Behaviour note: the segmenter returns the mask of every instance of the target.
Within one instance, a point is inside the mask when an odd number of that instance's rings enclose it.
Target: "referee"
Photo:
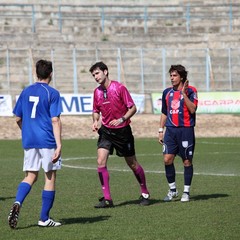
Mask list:
[[[96,81],[99,85],[94,91],[93,111],[92,116],[93,119],[92,130],[98,132],[99,136],[97,147],[97,161],[98,167],[97,169],[102,189],[103,197],[99,199],[99,203],[94,208],[103,208],[114,207],[110,191],[109,180],[109,173],[107,167],[107,163],[109,155],[113,154],[113,150],[115,149],[117,155],[124,158],[126,162],[133,172],[140,185],[141,193],[139,200],[139,205],[149,205],[149,192],[146,185],[145,174],[143,168],[138,162],[135,155],[134,139],[130,125],[130,119],[136,112],[136,107],[130,94],[125,86],[114,80],[110,80],[108,76],[109,75],[108,68],[103,62],[97,62],[89,70]],[[124,191],[125,185],[119,185]],[[101,119],[101,126],[99,129],[99,122]]]

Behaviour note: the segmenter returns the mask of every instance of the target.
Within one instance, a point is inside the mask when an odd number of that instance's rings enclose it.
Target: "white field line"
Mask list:
[[[232,143],[228,143],[226,138],[226,142],[222,143],[212,142],[204,141],[200,141],[196,140],[196,144],[200,144],[199,143],[203,144],[207,144],[210,145],[208,144],[215,145],[235,145],[239,146],[240,144],[240,139],[239,141],[240,138],[236,138],[236,142]]]
[[[72,160],[70,161],[75,160],[82,160],[91,159],[95,159],[98,157],[96,156],[86,156],[82,157],[68,158],[66,158],[62,159],[65,161]],[[160,158],[162,157],[162,153],[160,151],[159,153],[145,154],[136,154],[136,157],[143,157],[150,156],[148,157],[155,156],[159,156]],[[212,155],[223,154],[223,152],[214,152],[208,151],[210,152],[205,152],[201,154],[203,155],[210,154]],[[240,150],[239,152],[224,152],[224,154],[240,154]],[[110,156],[109,157],[109,158],[118,157],[113,155],[112,155]],[[196,152],[195,151],[194,156],[196,155],[200,155],[200,154]]]
[[[82,157],[68,158],[62,159],[62,166],[64,167],[76,169],[89,170],[95,170],[96,172],[97,167],[78,166],[68,165],[70,164],[64,164],[63,162],[78,160],[95,159],[96,159],[96,156],[91,156],[87,157]],[[213,173],[208,173],[194,172],[194,175],[211,176],[240,176],[239,174],[235,174]],[[132,172],[132,170],[130,169],[125,169],[111,168],[107,168],[111,171],[126,172]],[[150,173],[165,174],[165,172],[163,171],[149,170],[145,170],[146,173]],[[138,156],[160,156],[163,154],[138,154]],[[176,174],[183,174],[183,172],[178,172],[177,170]],[[112,157],[116,157],[114,156],[109,156]],[[214,153],[217,154],[217,153],[218,152]]]
[[[194,175],[211,176],[225,176],[229,177],[238,176],[240,175],[234,174],[226,174],[210,173],[198,173],[194,172]],[[64,164],[61,165],[64,167],[76,169],[88,170],[92,170],[96,171],[97,168],[95,167],[87,167],[75,166]],[[123,169],[111,168],[107,168],[111,171],[126,172],[133,172],[129,169]],[[152,173],[163,174],[166,172],[162,171],[146,170],[145,169],[145,173]],[[176,172],[176,174],[183,174],[183,172]]]

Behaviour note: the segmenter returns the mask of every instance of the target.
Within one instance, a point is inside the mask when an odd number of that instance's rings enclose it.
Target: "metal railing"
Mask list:
[[[54,68],[53,81],[53,86],[57,88],[63,93],[91,93],[96,84],[89,71],[90,66],[97,61],[104,61],[109,66],[110,78],[115,79],[127,85],[130,91],[134,93],[150,94],[153,92],[159,92],[171,84],[170,82],[168,70],[172,64],[181,64],[185,66],[189,73],[188,78],[191,84],[197,87],[198,91],[208,92],[213,91],[239,91],[240,87],[240,82],[239,78],[240,72],[240,48],[228,49],[176,49],[158,48],[154,49],[140,48],[128,49],[130,48],[102,49],[93,48],[89,49],[80,49],[76,48],[70,49],[32,49],[32,56],[29,49],[0,49],[0,94],[9,94],[14,95],[19,92],[26,86],[34,82],[33,75],[32,57],[35,63],[40,58],[52,60]]]
[[[106,32],[106,28],[108,28],[115,24],[119,24],[126,27],[131,24],[126,24],[126,22],[136,21],[135,27],[143,27],[145,35],[149,33],[149,29],[158,25],[169,28],[176,27],[185,29],[185,33],[197,32],[201,27],[196,22],[204,24],[206,21],[208,31],[215,27],[219,24],[219,31],[231,33],[238,29],[240,18],[240,10],[239,12],[240,3],[236,4],[228,3],[230,4],[214,4],[202,5],[190,4],[168,5],[152,5],[148,6],[138,5],[131,6],[125,5],[114,5],[110,6],[106,5],[51,5],[15,4],[0,4],[0,19],[5,20],[5,27],[10,28],[13,23],[9,23],[8,20],[13,19],[31,19],[31,21],[26,21],[33,33],[38,31],[38,25],[44,20],[49,19],[49,25],[54,23],[51,21],[56,21],[58,26],[56,26],[61,33],[66,26],[69,20],[73,21],[78,25],[80,20],[82,23],[92,21],[93,25],[100,26],[102,34]],[[45,7],[49,10],[44,11]],[[81,27],[85,27],[83,23]]]
[[[5,28],[7,32],[11,26],[12,25],[8,22],[14,19],[26,20],[24,25],[29,26],[29,27],[34,34],[36,31],[36,17],[35,8],[33,4],[0,4],[0,19],[5,22],[2,24],[2,28]],[[17,22],[18,26],[21,27],[21,25]],[[29,19],[31,20],[29,23]]]

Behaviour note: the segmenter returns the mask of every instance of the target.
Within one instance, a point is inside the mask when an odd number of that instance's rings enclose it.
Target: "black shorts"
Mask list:
[[[122,128],[116,129],[106,128],[106,127],[102,125],[98,132],[99,133],[99,137],[98,142],[97,144],[98,148],[103,148],[109,150],[109,154],[112,155],[114,149],[116,150],[116,154],[121,157],[127,157],[135,155],[135,152],[134,139],[130,125],[127,126]]]

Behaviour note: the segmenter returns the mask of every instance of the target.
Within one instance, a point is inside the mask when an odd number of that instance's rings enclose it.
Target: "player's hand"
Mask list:
[[[163,145],[163,133],[161,131],[159,134],[159,139],[158,139],[160,144]]]
[[[109,125],[113,126],[117,126],[121,124],[122,123],[123,123],[122,119],[120,117],[119,119],[115,119],[109,122]]]
[[[97,132],[99,128],[98,127],[98,123],[99,122],[95,121],[92,126],[92,131]]]
[[[57,162],[61,155],[61,149],[57,148],[54,153],[54,154],[52,158],[52,162],[55,163]]]
[[[183,85],[182,92],[185,93],[186,93],[187,89],[189,85],[189,81],[187,80],[186,80]]]

